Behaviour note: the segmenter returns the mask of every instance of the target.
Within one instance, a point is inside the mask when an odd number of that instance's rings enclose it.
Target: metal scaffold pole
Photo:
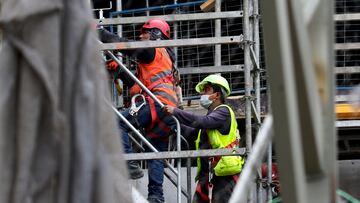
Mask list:
[[[117,34],[121,37],[123,37],[123,26],[121,25],[117,25]],[[122,11],[122,0],[117,0],[116,3],[116,7],[117,11]],[[121,96],[117,98],[117,106],[122,106],[124,105],[124,101],[122,96]],[[121,88],[123,88],[123,84],[121,80],[118,80],[119,84],[120,82]],[[119,59],[122,63],[123,61],[122,57],[119,57]],[[119,51],[118,54],[118,55],[122,55]]]
[[[257,133],[260,127],[261,123],[261,109],[260,80],[260,76],[261,72],[260,65],[260,39],[259,34],[260,36],[259,29],[259,1],[257,0],[252,0],[252,13],[251,17],[252,21],[252,28],[253,32],[252,35],[253,41],[254,59],[255,59],[253,63],[254,71],[254,75],[253,73],[254,78],[255,100],[255,113],[259,116],[256,120],[257,125],[256,132]],[[258,190],[257,197],[257,201],[259,202],[263,202],[263,193],[262,182],[258,180],[257,185]],[[262,178],[261,167],[259,167],[258,170],[258,175],[261,180]]]
[[[251,150],[252,141],[251,132],[251,90],[252,86],[251,81],[251,73],[250,75],[251,69],[250,53],[249,34],[249,15],[248,10],[249,0],[243,0],[243,10],[244,15],[243,20],[243,33],[244,41],[243,39],[244,53],[244,65],[245,87],[245,97],[246,101],[245,103],[246,107],[245,108],[246,140],[246,147],[248,152],[252,151]]]
[[[219,44],[220,45],[215,45],[215,66],[221,66],[221,45]],[[221,37],[221,19],[216,19],[215,22],[215,37]],[[221,12],[221,0],[215,0],[215,12]]]
[[[260,88],[260,72],[261,74],[260,67],[260,46],[259,19],[259,1],[257,0],[253,0],[253,22],[254,26],[253,27],[254,31],[253,35],[254,43],[254,48],[255,56],[257,60],[258,67],[254,67],[256,68],[255,75],[255,92],[256,98],[255,102],[256,110],[260,115],[261,111],[261,107]]]
[[[243,0],[243,33],[244,41],[243,39],[244,57],[244,67],[245,89],[245,127],[246,145],[247,153],[251,153],[252,141],[252,135],[251,112],[251,91],[252,87],[251,70],[250,47],[250,31],[249,12],[249,0]],[[251,190],[254,191],[255,187],[255,185],[252,181],[251,186]],[[253,196],[251,194],[250,197],[250,202],[254,202]]]

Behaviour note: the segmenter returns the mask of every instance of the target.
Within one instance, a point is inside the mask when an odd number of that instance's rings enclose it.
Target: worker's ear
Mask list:
[[[221,102],[222,94],[221,92],[217,92],[217,97]]]
[[[212,94],[211,97],[212,100],[216,100],[219,99],[220,101],[221,97],[221,93],[217,92],[216,92]]]

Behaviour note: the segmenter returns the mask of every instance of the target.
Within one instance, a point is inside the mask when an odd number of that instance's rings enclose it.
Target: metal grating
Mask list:
[[[337,74],[336,78],[337,88],[340,95],[343,90],[350,91],[354,85],[360,84],[360,49],[357,45],[360,41],[360,19],[351,19],[353,20],[342,21],[340,20],[335,22],[335,34],[336,48],[336,58],[336,70]],[[360,14],[360,0],[335,0],[335,10],[336,14]]]
[[[177,1],[178,4],[184,3],[188,3],[187,6],[172,8],[165,8],[174,5],[174,1],[148,1],[148,6],[146,1],[123,1],[121,17],[127,17],[144,16],[148,15],[152,16],[156,15],[179,14],[204,13],[200,9],[200,4],[190,5],[200,1]],[[177,64],[178,68],[210,67],[214,66],[215,50],[215,46],[210,45],[206,46],[177,47]],[[191,20],[189,21],[183,21],[175,23],[170,23],[172,36],[174,38],[174,30],[177,29],[177,39],[185,39],[211,37],[215,37],[215,20]],[[222,66],[237,65],[242,68],[244,62],[243,57],[243,51],[239,45],[221,45],[221,56]],[[185,99],[191,99],[198,94],[195,91],[195,85],[209,74],[190,74],[182,75],[182,83],[183,95]],[[221,19],[221,36],[238,36],[242,34],[242,17],[237,18],[225,19]],[[232,91],[236,94],[243,94],[244,86],[244,73],[241,71],[222,74],[231,84]],[[122,25],[122,36],[129,39],[137,40],[140,33],[141,24]],[[221,11],[242,11],[242,1],[236,0],[227,0],[222,3]],[[261,81],[262,87],[265,87],[266,79],[261,73]],[[261,67],[264,68],[264,54],[261,50]],[[137,65],[128,60],[128,66],[133,67]],[[117,28],[114,26],[110,28],[113,32],[117,33]],[[164,9],[152,9],[163,5]],[[222,72],[221,68],[216,67],[218,72]],[[147,7],[150,11],[145,11]]]

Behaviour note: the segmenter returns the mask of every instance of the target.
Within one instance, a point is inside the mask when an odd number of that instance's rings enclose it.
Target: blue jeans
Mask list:
[[[163,192],[163,188],[162,188],[164,176],[164,160],[148,160],[148,176],[149,180],[148,189],[148,198],[152,198],[157,199],[164,202]],[[138,112],[137,116],[135,118],[129,114],[129,109],[121,113],[132,125],[141,125],[138,127],[146,128],[151,122],[151,116],[150,107],[148,103],[142,107]],[[121,131],[122,140],[124,148],[125,153],[132,153],[132,149],[130,141],[128,134],[131,130],[126,124],[120,121],[119,123]],[[168,142],[160,139],[149,139],[148,137],[149,142],[159,151],[167,151],[168,147]],[[166,116],[161,110],[160,106],[155,105],[160,120]],[[173,129],[177,126],[172,119],[165,119],[169,121],[165,123]]]

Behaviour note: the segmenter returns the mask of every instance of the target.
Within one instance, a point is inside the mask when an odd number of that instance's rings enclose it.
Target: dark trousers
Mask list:
[[[235,186],[239,175],[231,176],[215,176],[215,174],[212,180],[213,188],[212,203],[224,203],[228,202],[231,196],[233,190]],[[192,203],[208,203],[209,201],[209,196],[208,198],[209,190],[208,177],[206,176],[201,176],[198,181],[196,185],[196,190],[193,199]]]
[[[148,198],[156,199],[164,202],[163,192],[163,186],[164,172],[164,160],[150,160],[146,163],[148,163],[148,176],[149,180],[148,189]],[[141,125],[137,127],[145,128],[150,125],[151,121],[151,113],[150,108],[148,103],[142,107],[135,118],[129,114],[129,109],[121,113],[133,126]],[[128,134],[131,130],[126,124],[120,121],[121,136],[124,148],[125,153],[133,153],[132,149]],[[168,142],[163,139],[155,138],[151,138],[153,139],[148,139],[151,144],[159,151],[167,151],[168,147]],[[155,105],[158,115],[160,119],[167,116],[163,113],[158,105]],[[171,121],[171,119],[164,119],[168,121],[167,125],[171,126],[172,130],[174,127],[174,121]]]

